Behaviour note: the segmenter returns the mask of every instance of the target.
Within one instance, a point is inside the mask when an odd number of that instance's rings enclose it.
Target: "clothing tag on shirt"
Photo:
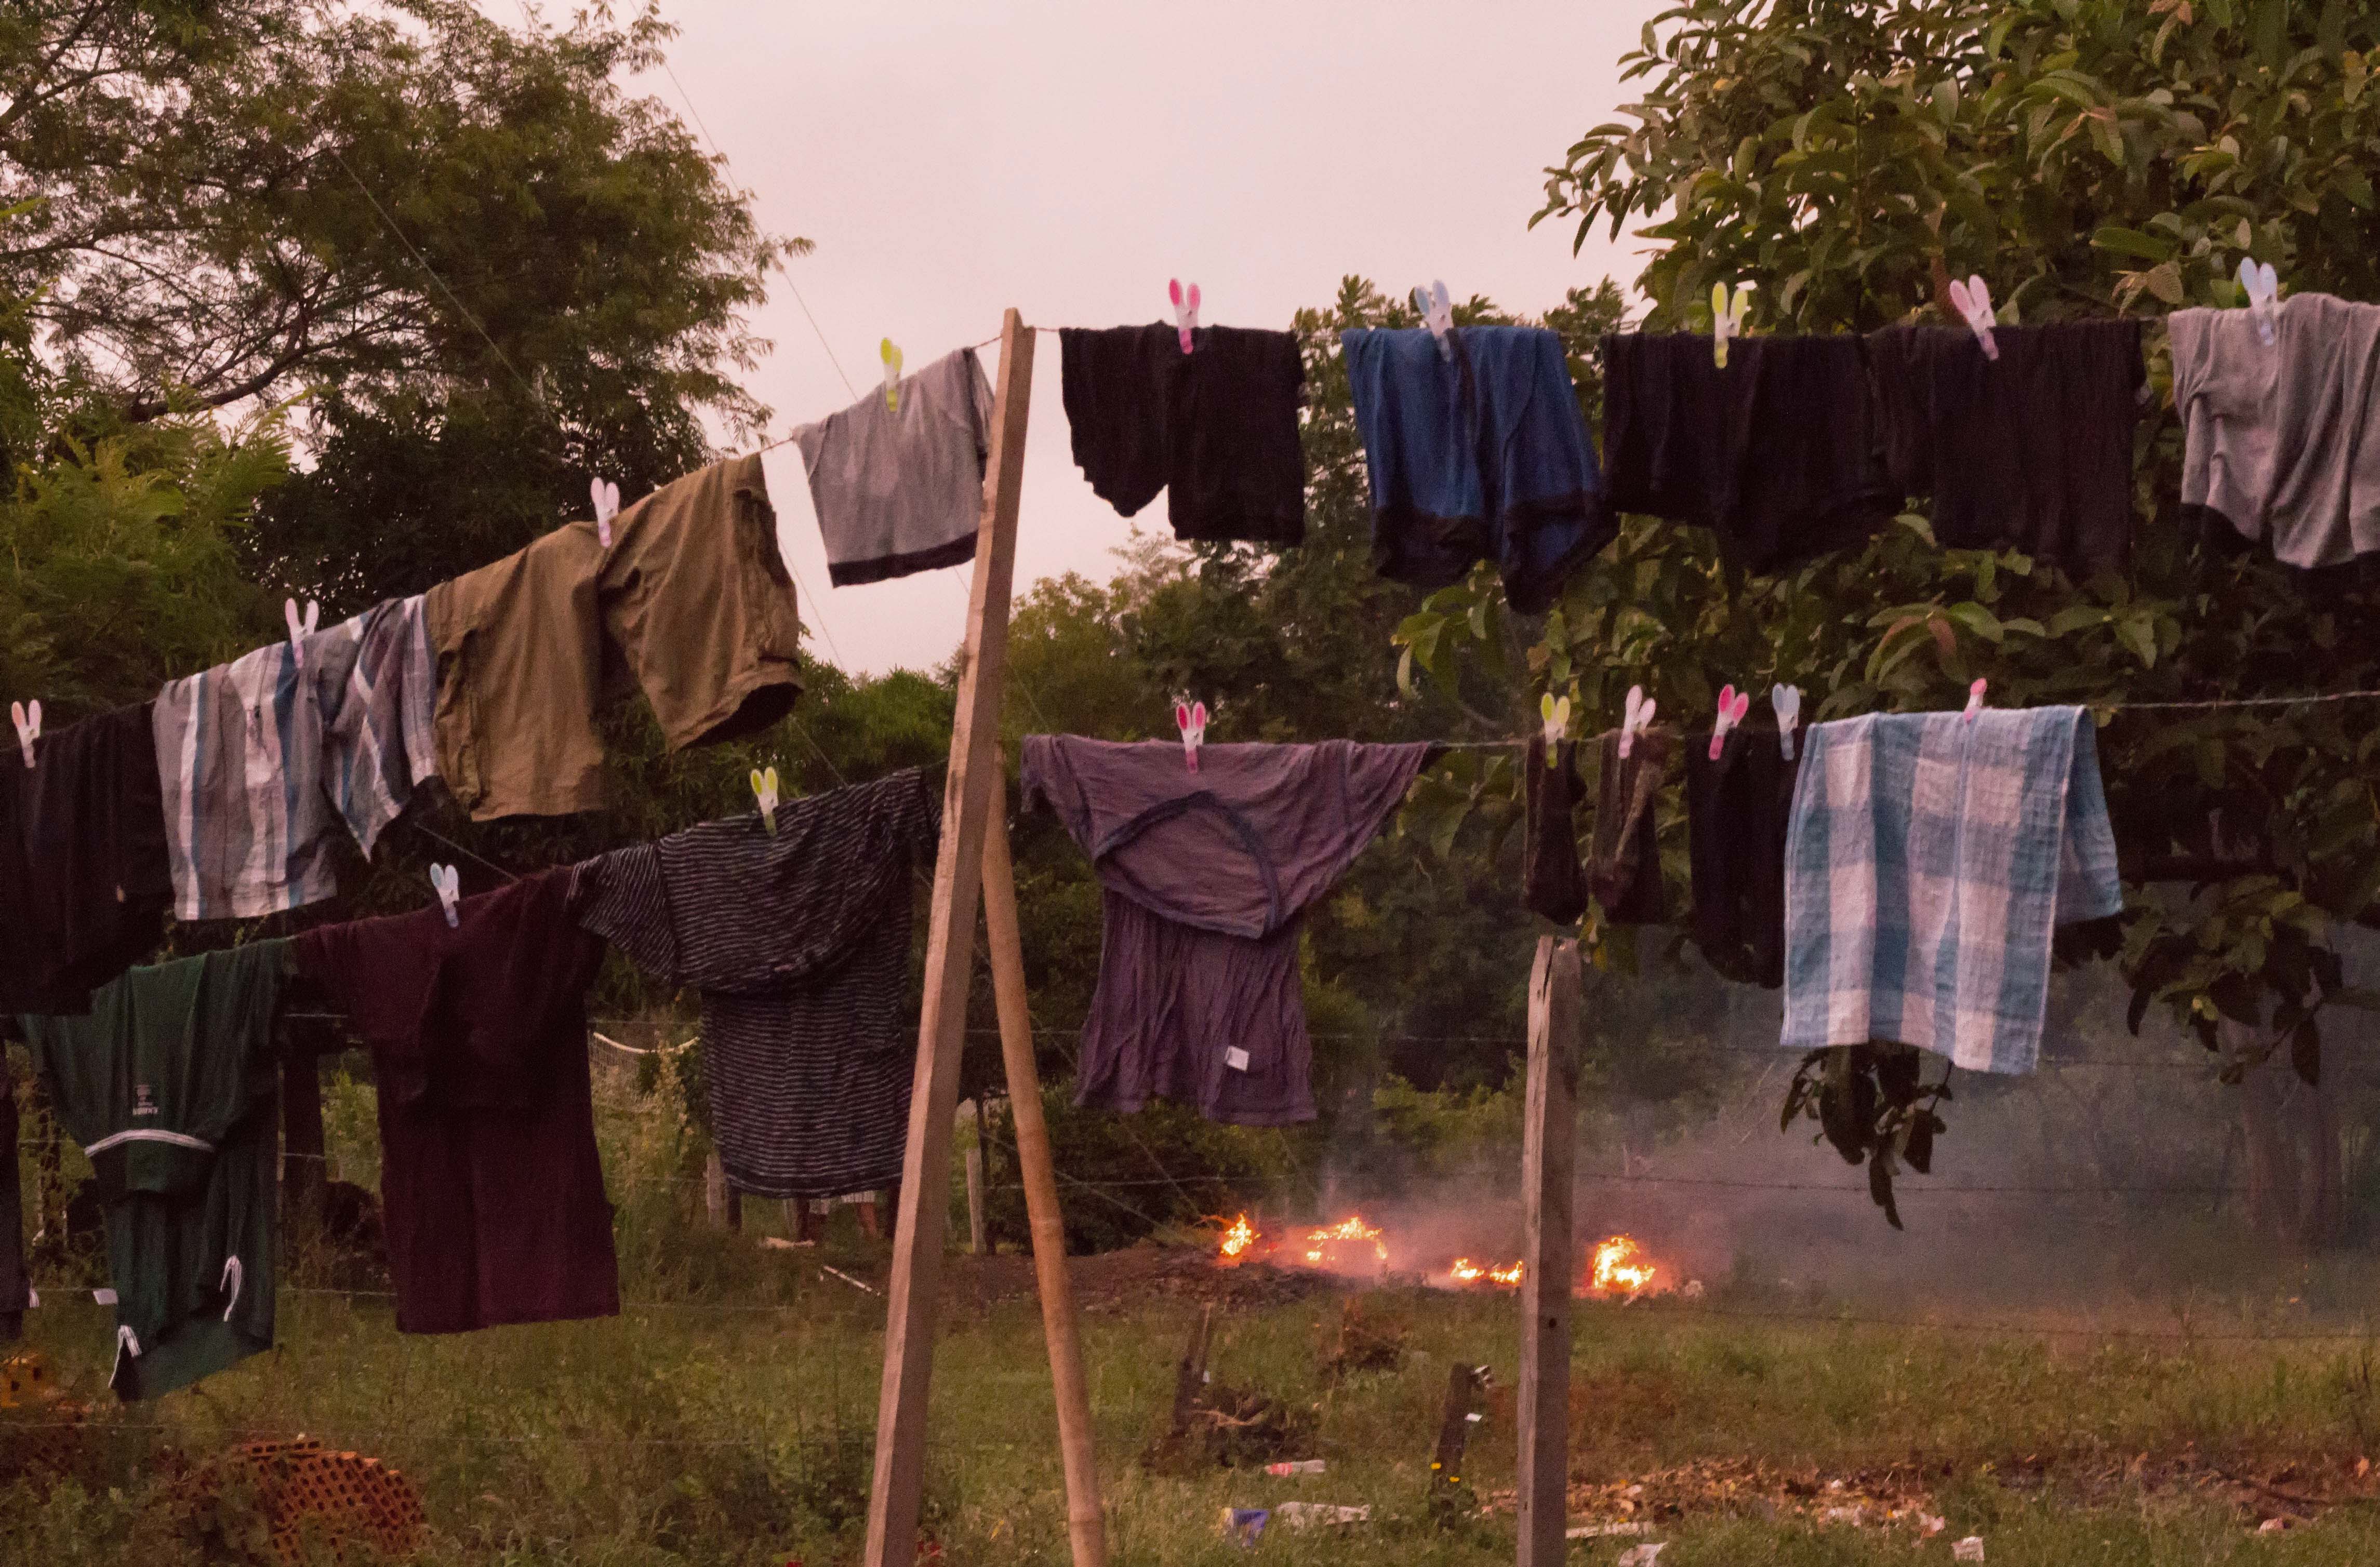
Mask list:
[[[1248,1069],[1251,1058],[1247,1051],[1239,1047],[1227,1047],[1225,1054],[1226,1066],[1232,1069],[1244,1072]]]
[[[115,1306],[118,1302],[116,1292],[110,1288],[101,1288],[92,1290],[92,1297],[95,1304],[105,1306]]]
[[[129,1114],[135,1116],[155,1116],[161,1112],[153,1100],[151,1085],[145,1083],[136,1084],[136,1103]]]

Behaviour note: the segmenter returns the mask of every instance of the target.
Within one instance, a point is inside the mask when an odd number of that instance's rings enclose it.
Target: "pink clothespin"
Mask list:
[[[1193,705],[1177,702],[1175,708],[1177,726],[1180,730],[1188,772],[1198,772],[1197,751],[1202,744],[1208,719],[1207,711],[1202,701]]]
[[[2270,263],[2259,263],[2242,257],[2239,271],[2240,284],[2248,300],[2248,306],[2258,330],[2261,343],[2270,347],[2277,340],[2274,319],[2277,308],[2277,281],[2276,270]]]
[[[1792,760],[1795,755],[1796,742],[1795,732],[1800,724],[1799,713],[1802,694],[1797,687],[1787,685],[1772,686],[1771,702],[1779,725],[1780,745],[1784,760]]]
[[[309,601],[301,617],[297,601],[293,598],[285,598],[285,615],[294,658],[298,668],[304,667],[304,638],[314,633],[319,621],[320,607],[317,601]]]
[[[1748,711],[1750,698],[1747,693],[1737,693],[1730,684],[1724,687],[1718,696],[1714,729],[1708,750],[1709,761],[1720,760],[1726,735],[1740,724]]]
[[[11,703],[11,714],[22,755],[23,765],[29,771],[35,766],[35,743],[40,736],[42,728],[42,705],[37,698],[30,704]]]
[[[432,863],[429,868],[430,880],[439,898],[447,924],[452,928],[458,927],[459,876],[455,866]]]
[[[1993,331],[1996,319],[1987,285],[1978,273],[1964,282],[1954,281],[1949,285],[1952,305],[1958,309],[1981,344],[1987,358],[1996,362],[1998,356]]]
[[[1174,309],[1181,350],[1185,356],[1193,352],[1193,332],[1196,326],[1200,302],[1200,290],[1196,283],[1189,284],[1186,293],[1179,279],[1170,280],[1170,295]]]
[[[1415,287],[1412,292],[1413,302],[1425,325],[1434,338],[1441,358],[1451,360],[1453,349],[1450,335],[1452,323],[1449,293],[1442,280],[1436,280],[1429,288]]]
[[[590,491],[599,542],[601,548],[609,550],[613,542],[613,522],[620,509],[618,485],[599,477],[590,481]]]
[[[1657,705],[1653,700],[1646,698],[1641,685],[1633,685],[1627,695],[1618,753],[1623,760],[1632,754],[1634,741],[1651,723]]]
[[[1984,678],[1978,678],[1971,683],[1969,699],[1963,711],[1961,718],[1962,723],[1972,724],[1977,714],[1984,708],[1987,682]]]

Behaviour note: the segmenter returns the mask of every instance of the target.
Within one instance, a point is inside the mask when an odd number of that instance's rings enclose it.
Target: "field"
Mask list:
[[[1949,1561],[1953,1539],[1983,1536],[1990,1562],[2338,1563],[2380,1561],[2380,1491],[2362,1459],[2380,1443],[2380,1344],[2359,1333],[2380,1272],[2360,1258],[2265,1272],[2219,1228],[2070,1239],[2022,1276],[1822,1288],[1749,1264],[1700,1297],[1580,1303],[1574,1373],[1572,1523],[1649,1525],[1573,1545],[1572,1561],[1607,1564],[1641,1541],[1666,1541],[1661,1565]],[[880,1283],[884,1253],[840,1213],[819,1251],[760,1247],[772,1205],[738,1236],[707,1230],[681,1162],[684,1129],[607,1086],[603,1134],[620,1220],[626,1311],[619,1320],[420,1340],[395,1334],[385,1297],[336,1292],[315,1263],[284,1281],[278,1351],[150,1406],[111,1409],[103,1390],[110,1319],[85,1296],[53,1289],[28,1338],[99,1411],[67,1436],[52,1415],[0,1410],[0,1466],[61,1452],[75,1477],[0,1486],[0,1561],[70,1564],[269,1561],[236,1507],[176,1510],[176,1474],[237,1439],[303,1432],[394,1462],[423,1489],[429,1563],[818,1566],[855,1560],[865,1517],[882,1301],[821,1267]],[[1392,1364],[1335,1375],[1325,1368],[1354,1290],[1306,1276],[1213,1269],[1203,1248],[1148,1246],[1084,1260],[1077,1270],[1114,1561],[1126,1564],[1394,1561],[1424,1567],[1510,1561],[1517,1311],[1511,1296],[1393,1286],[1360,1292],[1361,1320],[1401,1347]],[[944,1561],[1065,1561],[1064,1500],[1027,1262],[953,1256],[936,1372],[927,1522]],[[1293,1456],[1326,1459],[1323,1476],[1139,1463],[1165,1424],[1184,1338],[1209,1304],[1216,1311],[1215,1383],[1261,1390],[1313,1425]],[[1451,1366],[1477,1362],[1498,1376],[1467,1463],[1465,1505],[1432,1510],[1426,1471]],[[1293,1500],[1369,1506],[1369,1522],[1342,1531],[1270,1528],[1249,1554],[1220,1532],[1221,1511]],[[333,1095],[332,1129],[351,1174],[370,1165],[353,1093]]]

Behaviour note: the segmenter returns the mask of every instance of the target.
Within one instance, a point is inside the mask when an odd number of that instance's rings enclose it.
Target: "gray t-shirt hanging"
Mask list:
[[[1130,1113],[1157,1097],[1196,1104],[1209,1120],[1275,1127],[1316,1118],[1298,957],[1303,910],[1327,894],[1400,805],[1428,749],[1424,744],[1219,744],[1202,748],[1193,774],[1178,742],[1118,742],[1039,734],[1024,740],[1021,800],[1051,810],[1092,861],[1105,892],[1101,969],[1082,1038],[1076,1103]]]
[[[2217,512],[2248,539],[2268,539],[2278,560],[2303,568],[2335,565],[2380,549],[2380,440],[2369,437],[2380,387],[2380,307],[2304,293],[2279,303],[2274,342],[2265,345],[2249,309],[2188,308],[2168,315],[2175,402],[2186,431],[2181,501]]]
[[[702,996],[702,1065],[714,1138],[729,1181],[739,1191],[775,1198],[829,1197],[887,1187],[901,1177],[912,1090],[917,1012],[909,998],[913,873],[935,863],[941,802],[917,768],[778,805],[773,836],[756,814],[709,823],[580,863],[572,897],[579,925],[611,942],[664,984],[695,988]]]
[[[957,350],[897,383],[897,408],[888,408],[880,387],[821,422],[797,429],[793,437],[805,461],[833,585],[840,586],[874,582],[966,562],[973,558],[982,502],[993,394],[973,348]]]

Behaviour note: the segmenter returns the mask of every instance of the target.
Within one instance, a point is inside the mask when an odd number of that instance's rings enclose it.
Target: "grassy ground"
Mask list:
[[[1908,1292],[1851,1298],[1742,1277],[1699,1300],[1581,1306],[1575,1362],[1573,1516],[1651,1518],[1663,1565],[1949,1561],[1951,1539],[1983,1535],[1991,1562],[2341,1563],[2380,1561],[2380,1509],[2356,1462],[2380,1442],[2380,1341],[2350,1336],[2380,1272],[2351,1259],[2273,1282],[2202,1260],[2159,1309],[2046,1316],[1971,1297],[1955,1308]],[[252,1435],[304,1432],[397,1464],[425,1493],[431,1563],[828,1565],[855,1560],[865,1517],[882,1301],[820,1272],[821,1261],[872,1279],[882,1259],[842,1214],[823,1253],[772,1251],[698,1227],[674,1127],[656,1125],[613,1085],[603,1131],[621,1215],[625,1292],[637,1303],[621,1319],[422,1340],[396,1335],[386,1299],[286,1288],[277,1351],[151,1405],[109,1409],[103,1392],[108,1312],[59,1290],[29,1320],[30,1340],[100,1412],[76,1439],[77,1482],[0,1484],[0,1561],[55,1564],[241,1561],[238,1546],[203,1539],[163,1506],[177,1464]],[[1200,1301],[1155,1283],[1203,1274],[1139,1259],[1087,1263],[1086,1344],[1115,1561],[1176,1567],[1252,1560],[1216,1528],[1220,1509],[1296,1500],[1370,1505],[1372,1523],[1347,1534],[1269,1532],[1254,1555],[1283,1563],[1394,1561],[1418,1567],[1509,1561],[1512,1522],[1499,1512],[1437,1524],[1423,1502],[1428,1453],[1451,1364],[1487,1362],[1500,1377],[1466,1477],[1485,1500],[1510,1487],[1518,1314],[1512,1298],[1385,1289],[1366,1296],[1366,1318],[1403,1331],[1402,1364],[1333,1381],[1319,1365],[1342,1308],[1333,1292],[1281,1300],[1257,1290],[1220,1314],[1215,1377],[1313,1408],[1326,1476],[1278,1480],[1245,1470],[1161,1476],[1135,1464],[1169,1408],[1178,1348]],[[1009,1260],[953,1259],[952,1306],[937,1355],[928,1523],[948,1562],[1064,1561],[1064,1506],[1036,1305]],[[1815,1518],[1835,1497],[1912,1500],[1948,1522],[1942,1534]],[[0,1482],[43,1432],[0,1412]],[[1609,1564],[1634,1538],[1578,1543],[1572,1561]],[[2181,1259],[2236,1256],[2204,1237]],[[1976,1327],[2022,1320],[2043,1333]]]

